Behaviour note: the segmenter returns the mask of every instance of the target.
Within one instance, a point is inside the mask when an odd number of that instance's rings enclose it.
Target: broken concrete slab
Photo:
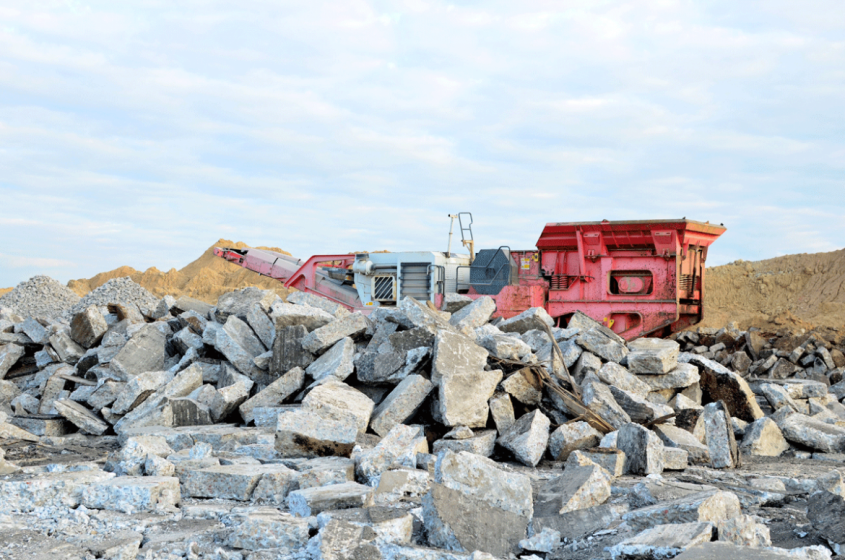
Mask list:
[[[289,371],[252,397],[240,405],[238,409],[245,423],[251,422],[254,418],[252,412],[257,407],[277,406],[281,404],[289,397],[302,388],[304,384],[305,373],[302,369],[297,367]]]
[[[652,389],[644,380],[648,379],[649,375],[643,380],[632,374],[624,367],[614,362],[609,362],[602,365],[600,369],[595,374],[601,381],[610,386],[616,387],[641,398],[645,398]]]
[[[440,439],[434,442],[432,446],[432,450],[434,454],[438,454],[445,450],[449,450],[456,453],[464,451],[486,457],[490,457],[494,450],[497,437],[497,430],[477,430],[471,437],[464,439]]]
[[[356,426],[353,422],[325,418],[311,411],[301,410],[296,410],[280,414],[276,430],[275,448],[282,457],[319,457],[335,455],[348,457],[351,453],[356,441],[358,431]]]
[[[98,345],[107,331],[109,327],[105,319],[102,314],[96,306],[90,306],[83,311],[74,315],[70,325],[70,337],[78,344],[84,348],[88,349]]]
[[[515,415],[510,396],[506,393],[498,393],[489,399],[488,403],[491,415],[499,434],[504,433],[515,421]]]
[[[139,405],[147,398],[169,382],[174,378],[174,374],[167,371],[149,371],[138,375],[132,378],[126,383],[122,385],[122,391],[113,402],[111,409],[114,414],[122,415],[128,413]]]
[[[296,517],[288,513],[280,512],[274,508],[256,508],[232,517],[232,529],[226,540],[226,545],[236,549],[256,551],[272,549],[279,554],[291,553],[300,549],[306,545],[310,537],[309,526],[309,520]]]
[[[609,552],[612,558],[633,559],[652,559],[671,558],[692,547],[708,542],[712,539],[714,531],[714,524],[697,522],[660,525],[654,526],[609,548]]]
[[[660,424],[653,427],[654,431],[663,442],[665,447],[678,448],[685,450],[688,454],[690,463],[705,465],[710,463],[710,452],[708,447],[700,442],[693,434],[686,430],[667,424]]]
[[[653,338],[640,338],[627,343],[630,350],[628,358],[628,368],[632,373],[641,374],[667,374],[678,366],[678,357],[680,348],[678,343],[672,340]]]
[[[324,511],[343,509],[367,507],[374,504],[374,488],[353,482],[344,482],[346,483],[303,489],[294,491],[289,494],[286,501],[290,512],[299,517],[307,517],[319,514]]]
[[[302,340],[302,347],[306,350],[314,354],[320,354],[327,350],[340,340],[347,337],[355,338],[360,336],[370,328],[370,322],[365,316],[359,313],[352,313],[348,317],[335,321],[316,329],[305,336]]]
[[[71,365],[76,364],[85,353],[85,349],[72,340],[69,333],[66,329],[62,329],[51,335],[49,339],[51,347],[54,349],[61,361]]]
[[[596,329],[582,330],[575,340],[577,344],[589,352],[598,356],[604,360],[618,363],[628,356],[629,351],[625,344],[616,337],[608,337],[603,330]]]
[[[251,305],[246,315],[246,322],[252,329],[264,346],[266,348],[272,348],[276,334],[275,324],[268,315],[262,304],[256,302]]]
[[[70,400],[60,399],[55,401],[54,405],[57,411],[60,415],[79,428],[82,432],[93,435],[101,435],[109,429],[109,424],[99,418],[85,407],[78,403]]]
[[[767,547],[771,546],[771,538],[769,528],[761,523],[758,523],[754,517],[747,515],[741,515],[733,518],[719,521],[716,524],[719,541],[727,542],[738,545],[753,547]]]
[[[415,467],[417,453],[428,453],[428,444],[423,429],[419,426],[408,426],[401,424],[395,426],[371,449],[365,450],[356,456],[356,474],[360,480],[371,486],[377,486],[381,474],[393,466],[400,466]]]
[[[326,418],[344,419],[350,415],[354,417],[359,433],[364,433],[368,426],[375,406],[374,402],[363,393],[340,381],[329,381],[312,389],[302,401],[303,409],[314,412]]]
[[[0,379],[4,379],[9,370],[13,367],[24,354],[24,347],[16,344],[8,344],[0,346]]]
[[[802,414],[794,413],[777,423],[785,438],[789,441],[801,444],[816,450],[831,453],[838,453],[845,452],[845,428],[828,424]]]
[[[542,307],[533,307],[511,318],[504,320],[496,326],[503,332],[513,332],[521,334],[536,329],[544,330],[546,326],[550,328],[554,326],[554,320]]]
[[[627,473],[648,475],[653,474],[660,474],[663,470],[663,442],[655,433],[637,424],[627,423],[619,428],[615,447],[624,452],[626,457],[626,465],[625,469]]]
[[[732,468],[736,466],[737,458],[736,444],[730,419],[721,402],[714,402],[705,406],[702,415],[705,431],[705,441],[709,450],[711,467],[720,469],[725,468]]]
[[[494,299],[488,296],[483,296],[476,299],[456,312],[450,317],[449,322],[451,325],[462,331],[466,329],[474,329],[488,323],[493,314],[496,310],[496,303]]]
[[[657,525],[701,522],[717,523],[722,520],[734,518],[741,514],[739,498],[733,492],[715,491],[707,491],[686,495],[680,498],[633,510],[623,515],[622,519],[638,532]]]
[[[431,392],[434,386],[429,380],[419,375],[409,375],[393,389],[383,401],[373,411],[370,426],[373,431],[381,436],[385,436],[393,427],[406,421],[414,415]]]
[[[631,418],[619,405],[614,398],[612,393],[609,387],[601,382],[598,378],[591,374],[585,377],[582,386],[582,399],[585,405],[610,424],[613,428],[617,430],[626,424],[631,422]]]
[[[503,375],[501,370],[486,371],[479,369],[473,371],[469,368],[458,368],[444,372],[439,382],[438,393],[438,405],[443,424],[449,427],[460,426],[466,426],[472,428],[478,428],[486,426],[489,413],[488,401],[493,394]]]
[[[304,325],[285,327],[276,326],[276,336],[273,346],[273,357],[270,363],[269,374],[275,378],[294,368],[299,367],[304,369],[311,365],[314,360],[313,355],[302,347],[302,342],[308,332]]]
[[[181,501],[179,479],[172,477],[117,477],[109,479],[97,481],[81,490],[80,503],[85,506],[92,509],[101,509],[131,513],[159,511],[175,511]]]
[[[353,373],[354,369],[353,359],[355,354],[355,344],[351,337],[345,337],[338,341],[326,352],[306,368],[306,372],[316,381],[320,381],[327,378],[332,377],[340,381],[344,381]]]
[[[222,328],[217,328],[214,339],[214,346],[221,353],[242,373],[256,381],[262,379],[265,374],[256,365],[254,359],[267,351],[265,347],[246,322],[234,315],[229,315]]]
[[[533,410],[519,418],[510,428],[498,438],[497,443],[512,452],[519,461],[528,466],[533,467],[540,461],[548,445],[550,421],[540,410]]]
[[[438,386],[446,372],[451,376],[462,376],[475,374],[486,366],[489,353],[483,348],[476,345],[474,341],[463,335],[452,331],[442,330],[436,334],[434,341],[431,376],[431,382]]]
[[[700,356],[689,354],[689,362],[700,367],[700,383],[703,393],[710,401],[715,402],[720,400],[724,401],[731,416],[736,417],[747,422],[752,422],[764,416],[748,383],[739,375],[716,362]]]
[[[579,421],[562,425],[552,432],[549,441],[549,449],[553,459],[559,461],[565,461],[573,451],[597,447],[603,436],[603,434],[595,429],[586,422]]]
[[[755,421],[748,426],[740,446],[740,448],[752,455],[774,457],[779,456],[791,447],[784,437],[780,429],[774,421],[766,417]]]
[[[679,363],[676,367],[666,374],[660,375],[649,374],[643,375],[639,379],[649,386],[651,391],[658,391],[666,389],[683,389],[698,383],[700,379],[699,370],[695,365],[687,363]]]
[[[524,374],[522,370],[518,370],[502,382],[502,388],[516,400],[528,406],[535,406],[539,405],[542,399],[542,386],[538,383],[536,387],[532,382],[534,378],[532,374],[530,381]]]
[[[152,324],[142,327],[120,350],[111,361],[109,365],[110,369],[118,376],[121,381],[128,381],[142,373],[150,371],[160,371],[164,369],[166,336]]]
[[[611,494],[610,476],[604,469],[593,463],[585,465],[568,464],[563,475],[545,482],[539,489],[536,502],[536,514],[540,517],[547,517],[554,514],[558,515],[577,510],[599,506],[609,499]]]

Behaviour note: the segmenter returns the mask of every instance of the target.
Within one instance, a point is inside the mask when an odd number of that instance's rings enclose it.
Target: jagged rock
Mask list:
[[[447,373],[451,376],[472,375],[483,369],[487,362],[488,352],[475,344],[472,340],[458,333],[447,331],[441,331],[436,334],[434,341],[431,380],[436,385],[440,384],[442,376]]]
[[[81,357],[85,354],[85,350],[79,345],[71,339],[70,334],[65,330],[60,330],[49,337],[50,344],[57,354],[61,361],[72,365],[77,363]]]
[[[278,296],[270,290],[263,290],[256,287],[248,287],[236,291],[225,293],[219,297],[214,311],[216,320],[222,324],[228,322],[228,319],[233,316],[245,321],[250,310],[254,304],[258,303],[265,311],[270,309],[273,304],[279,300]]]
[[[214,422],[220,422],[224,420],[248,399],[250,390],[244,382],[237,382],[235,384],[220,388],[215,393],[212,401],[209,405],[211,417]]]
[[[499,434],[504,433],[515,421],[515,416],[512,402],[510,396],[506,393],[499,393],[491,397],[488,401],[490,412]]]
[[[154,393],[173,379],[174,375],[167,371],[150,371],[138,375],[132,378],[128,383],[122,384],[122,391],[112,403],[111,409],[114,414],[122,415],[128,413],[139,405],[148,397]]]
[[[442,439],[438,440],[433,443],[433,453],[438,454],[445,450],[449,450],[456,453],[463,452],[468,452],[487,457],[493,454],[497,437],[497,430],[479,430],[468,438],[462,439]]]
[[[599,506],[609,499],[611,494],[610,478],[607,472],[595,463],[583,465],[570,464],[566,467],[565,474],[544,483],[539,490],[536,503],[536,516],[545,517],[552,515],[558,515],[577,510]]]
[[[353,482],[347,482],[341,484],[297,490],[290,493],[287,499],[288,508],[292,514],[301,517],[306,517],[316,515],[324,511],[333,510],[365,507],[373,505],[374,488]]]
[[[477,344],[489,351],[490,355],[503,360],[518,360],[531,353],[530,347],[519,338],[502,334],[478,337]]]
[[[294,326],[303,326],[310,332],[327,325],[336,320],[335,316],[325,310],[307,305],[299,305],[281,302],[277,302],[272,305],[270,312],[270,316],[274,321],[277,330]]]
[[[334,455],[341,456],[349,456],[355,444],[358,431],[355,424],[348,421],[325,418],[314,412],[306,410],[296,410],[280,414],[276,429],[275,449],[283,457],[321,457]]]
[[[406,356],[401,353],[392,351],[390,352],[367,352],[363,354],[355,362],[356,373],[358,380],[363,383],[372,384],[388,383],[393,381],[396,377],[397,372],[406,364]]]
[[[472,370],[471,365],[464,362],[465,366],[443,372],[439,381],[438,394],[438,403],[440,415],[443,420],[443,424],[450,427],[462,425],[472,428],[485,427],[489,414],[488,401],[493,394],[503,375],[501,370],[486,371],[482,369]]]
[[[162,422],[168,420],[172,421],[172,417],[168,418],[162,416],[162,412],[169,412],[163,409],[168,403],[169,399],[185,397],[202,385],[202,370],[197,364],[193,364],[186,369],[180,372],[170,381],[119,420],[113,427],[118,434],[130,428],[137,427],[163,425],[168,425]]]
[[[415,414],[425,399],[434,387],[430,381],[419,375],[409,375],[393,389],[383,401],[373,411],[370,426],[373,431],[381,436],[385,436],[395,425],[403,423]]]
[[[49,333],[39,321],[32,317],[27,317],[20,325],[20,330],[30,338],[35,343],[45,345],[49,343]]]
[[[582,382],[589,375],[597,376],[598,371],[601,369],[602,365],[601,359],[597,356],[588,351],[584,351],[580,355],[571,373],[577,382]]]
[[[353,339],[346,337],[337,342],[326,352],[307,367],[306,371],[316,382],[331,377],[343,382],[354,370],[353,360],[355,352],[355,345]]]
[[[663,442],[666,447],[683,449],[688,453],[689,459],[692,463],[706,465],[710,463],[710,453],[709,448],[700,442],[693,434],[686,430],[667,424],[663,424],[654,426],[653,430]]]
[[[821,451],[829,453],[840,453],[845,452],[845,428],[828,424],[802,414],[794,413],[777,423],[787,440]]]
[[[621,340],[617,337],[608,337],[603,330],[595,329],[591,329],[580,332],[576,339],[577,344],[586,350],[600,357],[605,360],[618,363],[628,356],[629,350]]]
[[[0,379],[4,379],[9,370],[13,367],[24,354],[24,348],[16,344],[8,344],[0,346]]]
[[[474,300],[466,295],[454,293],[445,293],[443,299],[442,310],[448,313],[454,314],[473,302]]]
[[[716,523],[716,527],[718,532],[718,540],[742,546],[757,547],[768,547],[772,545],[769,528],[762,524],[757,522],[753,517],[746,515],[741,515],[731,519],[721,520]]]
[[[552,432],[549,441],[549,449],[553,459],[559,461],[565,461],[573,451],[597,447],[602,438],[602,434],[589,425],[587,422],[580,421],[562,425]]]
[[[711,402],[715,402],[720,400],[724,401],[731,416],[748,422],[752,422],[764,416],[749,385],[742,377],[718,363],[703,357],[689,354],[689,362],[700,367],[700,384],[703,392]]]
[[[775,411],[785,406],[787,406],[794,411],[799,412],[799,408],[784,387],[770,383],[760,383],[757,387]]]
[[[710,453],[711,467],[716,468],[732,468],[736,466],[737,454],[733,431],[729,416],[721,403],[715,402],[705,406],[702,415],[705,431],[706,443]]]
[[[214,346],[242,373],[256,381],[264,378],[265,374],[255,365],[254,359],[266,351],[265,347],[246,322],[234,315],[229,315],[224,325],[216,330],[216,334]]]
[[[456,331],[448,322],[449,317],[442,313],[429,308],[424,304],[411,297],[406,296],[398,305],[398,309],[405,321],[409,322],[415,328],[420,328],[434,334],[442,330]]]
[[[97,481],[81,490],[80,502],[88,508],[118,511],[126,513],[133,513],[159,511],[174,511],[181,502],[181,496],[178,478],[173,477],[118,477],[105,480]]]
[[[619,405],[615,400],[609,387],[602,383],[594,376],[588,375],[584,380],[582,384],[582,399],[585,405],[611,425],[614,429],[618,429],[631,421],[630,417]]]
[[[497,443],[512,452],[517,459],[524,464],[531,467],[536,466],[545,452],[549,438],[550,421],[540,410],[534,410],[519,418],[510,428],[498,438]]]
[[[82,312],[76,314],[73,318],[70,325],[70,337],[77,343],[84,348],[88,349],[99,344],[103,336],[108,330],[108,325],[102,314],[96,306],[90,306]]]
[[[343,338],[348,337],[355,338],[363,334],[370,326],[368,319],[363,315],[359,313],[353,313],[347,317],[330,323],[311,332],[302,339],[302,347],[306,350],[314,354],[321,354]]]
[[[294,368],[282,376],[251,398],[239,406],[239,411],[245,423],[249,423],[254,419],[253,412],[256,407],[275,406],[282,404],[287,398],[302,388],[304,384],[305,372],[300,368]]]
[[[614,386],[610,386],[610,390],[613,397],[616,402],[626,413],[635,422],[644,424],[660,417],[672,414],[673,410],[667,406],[653,403]]]
[[[639,374],[667,374],[678,366],[679,345],[676,341],[652,338],[641,338],[627,343],[631,352],[628,357],[628,368],[631,372]]]
[[[310,536],[308,519],[298,518],[288,513],[279,512],[276,508],[263,508],[257,511],[247,511],[233,518],[232,529],[226,540],[226,544],[232,548],[255,551],[272,549],[279,554],[291,553],[300,549],[306,545]]]
[[[645,398],[652,389],[650,385],[629,372],[626,368],[614,362],[608,362],[601,366],[601,368],[596,372],[596,376],[607,385],[616,387],[641,398]]]
[[[615,447],[624,452],[626,457],[626,472],[634,474],[660,474],[663,470],[663,450],[664,446],[660,438],[653,432],[637,424],[627,423],[619,428]]]
[[[680,498],[637,509],[622,515],[622,519],[637,532],[657,525],[702,522],[714,523],[741,515],[740,503],[738,498],[733,492],[715,491],[711,490],[687,495]]]
[[[521,371],[517,371],[502,382],[502,388],[509,394],[518,401],[526,405],[533,406],[539,405],[542,399],[542,386],[535,387]]]
[[[654,559],[671,558],[676,556],[685,550],[700,544],[707,543],[712,539],[714,527],[711,523],[696,522],[660,525],[650,528],[609,548],[610,553],[612,558],[634,559]]]
[[[165,346],[166,338],[164,334],[152,324],[142,327],[119,351],[110,362],[110,369],[118,376],[121,381],[128,381],[139,374],[150,371],[159,371],[164,369],[165,357]]]
[[[750,424],[741,443],[740,447],[753,455],[774,457],[779,456],[790,447],[776,423],[769,418],[762,418]]]
[[[462,331],[465,329],[474,329],[487,323],[496,310],[496,304],[494,299],[488,296],[482,296],[453,314],[449,321],[451,325]]]
[[[364,433],[370,421],[375,404],[363,393],[340,381],[331,381],[313,388],[302,401],[303,408],[314,412],[326,418],[334,418],[343,419],[350,415],[355,418],[355,422],[359,433]]]
[[[769,369],[770,377],[777,379],[785,379],[797,372],[801,370],[801,368],[785,358],[780,358],[770,370]]]
[[[76,402],[64,399],[55,400],[54,407],[58,413],[80,429],[82,432],[94,435],[102,435],[110,426],[83,406]]]
[[[297,367],[305,369],[309,367],[314,360],[313,355],[302,347],[302,341],[308,333],[307,329],[302,325],[283,327],[276,325],[276,336],[273,346],[273,357],[270,364],[270,375],[277,377]],[[322,365],[327,367],[329,358]]]
[[[548,528],[544,528],[541,532],[536,534],[531,538],[520,541],[519,546],[524,550],[532,552],[550,553],[560,545],[560,532]]]
[[[831,542],[841,545],[845,544],[845,498],[831,492],[821,491],[811,495],[808,501],[807,516],[816,531]]]
[[[542,307],[535,307],[527,310],[514,317],[504,320],[496,326],[503,332],[514,332],[522,334],[531,330],[536,329],[545,330],[546,326],[550,328],[554,326],[554,320]]]
[[[625,453],[617,449],[610,449],[594,448],[596,449],[576,450],[571,453],[566,461],[567,465],[571,464],[584,465],[589,465],[588,461],[592,462],[601,467],[609,474],[611,478],[617,478],[621,476],[625,473],[625,462],[626,458]]]
[[[680,389],[688,387],[698,383],[700,379],[698,368],[695,365],[687,363],[679,363],[676,367],[666,374],[660,375],[644,375],[638,379],[642,381],[649,387],[651,391],[657,391],[667,389]]]
[[[393,465],[416,467],[416,453],[428,453],[428,444],[421,426],[408,426],[400,424],[393,427],[375,447],[365,451],[356,458],[356,473],[359,479],[372,486],[377,486],[382,473],[386,471]]]

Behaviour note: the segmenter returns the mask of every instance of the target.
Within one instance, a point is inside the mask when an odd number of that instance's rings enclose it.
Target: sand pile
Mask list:
[[[46,276],[39,275],[19,284],[14,289],[10,290],[0,298],[0,308],[6,307],[23,316],[58,318],[81,300],[79,296],[56,280]]]
[[[99,274],[89,279],[71,280],[67,286],[82,297],[112,279],[123,277],[128,277],[156,296],[171,295],[175,297],[186,295],[215,305],[220,295],[250,286],[271,290],[283,297],[292,291],[283,287],[282,283],[262,276],[213,256],[213,247],[232,247],[241,248],[251,246],[241,242],[220,239],[210,247],[197,259],[180,270],[173,269],[163,272],[153,267],[141,272],[127,266]],[[274,247],[257,247],[289,255],[290,253]]]
[[[705,321],[701,326],[721,327],[732,321],[737,321],[741,329],[753,326],[774,330],[786,327],[808,328],[812,326],[827,327],[845,327],[845,249],[828,253],[800,254],[753,262],[739,261],[707,270],[706,282]]]

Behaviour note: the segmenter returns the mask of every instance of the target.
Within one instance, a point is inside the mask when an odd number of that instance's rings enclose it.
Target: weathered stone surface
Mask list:
[[[380,481],[374,495],[375,504],[394,504],[406,498],[420,498],[430,490],[430,475],[427,471],[408,468],[401,468],[387,471],[380,476]]]
[[[355,418],[357,428],[359,433],[364,433],[370,421],[375,405],[365,394],[340,381],[330,381],[312,389],[302,401],[303,409],[312,411],[326,418],[344,419],[351,415]]]
[[[689,355],[689,362],[699,366],[701,375],[700,384],[703,392],[709,400],[715,402],[721,400],[726,404],[731,416],[748,422],[752,422],[764,416],[748,383],[739,375],[716,362],[697,355]]]
[[[298,481],[300,489],[338,484],[355,480],[355,468],[354,461],[345,457],[319,457],[306,460],[295,465],[299,474]]]
[[[414,415],[434,387],[429,380],[419,375],[409,375],[393,389],[383,401],[373,411],[370,426],[373,431],[381,436],[385,436],[395,425],[403,423]]]
[[[269,310],[273,304],[281,299],[276,294],[269,290],[264,290],[252,286],[236,291],[225,293],[218,298],[217,304],[214,312],[216,318],[219,323],[223,324],[227,322],[230,316],[234,316],[245,321],[250,310],[254,304],[259,303],[264,310]]]
[[[16,344],[8,344],[0,346],[0,379],[4,379],[8,372],[18,361],[24,354],[24,347]]]
[[[663,442],[665,447],[684,449],[688,454],[691,463],[705,465],[710,463],[710,452],[708,447],[700,442],[693,434],[688,431],[669,424],[661,424],[653,427],[653,430]]]
[[[611,491],[610,478],[607,472],[596,464],[580,465],[568,464],[564,474],[543,484],[538,492],[536,508],[538,516],[545,517],[554,512],[558,515],[576,510],[594,507],[602,504],[610,498]]]
[[[609,549],[612,558],[635,559],[653,559],[672,558],[687,549],[711,541],[715,527],[710,523],[697,522],[660,525],[647,529],[630,538],[625,540]]]
[[[662,461],[664,470],[687,470],[689,463],[689,455],[687,451],[680,448],[668,447],[664,447],[662,453]]]
[[[624,367],[614,362],[607,362],[595,374],[605,384],[619,388],[641,398],[645,398],[652,389],[645,381],[648,377],[643,380],[632,374]]]
[[[41,344],[47,344],[49,341],[49,333],[39,321],[32,317],[27,317],[20,325],[20,330],[29,337],[34,343]]]
[[[631,351],[628,357],[628,368],[632,373],[643,374],[667,374],[678,366],[679,344],[671,340],[651,338],[640,338],[628,343],[628,347]]]
[[[76,364],[81,357],[85,354],[85,350],[72,339],[66,330],[59,330],[49,337],[50,344],[57,354],[61,361],[71,365]]]
[[[594,329],[591,329],[580,332],[576,339],[577,344],[586,350],[600,357],[605,360],[618,363],[628,355],[629,351],[625,344],[616,337],[608,337],[604,330]]]
[[[592,374],[594,376],[598,379],[596,375],[602,366],[601,358],[592,353],[584,350],[579,356],[571,373],[577,382],[582,382],[587,376]]]
[[[63,397],[65,387],[67,382],[64,376],[72,374],[72,369],[66,366],[58,369],[47,380],[42,390],[39,409],[39,414],[49,415],[53,415],[57,414],[53,405],[56,400]]]
[[[785,379],[797,372],[801,370],[801,368],[785,358],[779,358],[775,364],[769,371],[770,377],[777,379]]]
[[[132,410],[142,403],[145,399],[154,393],[173,379],[174,374],[167,371],[149,371],[138,375],[130,379],[127,383],[123,384],[122,392],[118,396],[111,406],[112,413],[121,415],[125,414]]]
[[[531,348],[519,338],[502,334],[497,334],[493,335],[483,336],[477,338],[477,344],[487,350],[491,356],[504,360],[518,360],[531,353]]]
[[[539,405],[542,399],[542,385],[535,386],[529,380],[521,371],[517,371],[502,382],[502,388],[509,394],[518,401],[526,405],[533,406]]]
[[[102,314],[96,306],[89,306],[88,308],[74,316],[70,325],[70,335],[73,340],[84,348],[88,349],[99,344],[103,336],[108,330],[108,325]]]
[[[706,405],[702,414],[705,431],[705,439],[710,455],[710,463],[713,468],[733,468],[736,464],[736,444],[731,424],[728,416],[720,403],[716,402]]]
[[[278,302],[272,305],[270,313],[271,318],[275,321],[275,326],[277,330],[284,328],[295,326],[303,326],[310,332],[329,324],[335,320],[335,316],[325,310],[307,305],[298,305],[282,302]]]
[[[449,450],[456,453],[463,452],[474,453],[488,458],[493,453],[497,437],[497,430],[479,430],[470,437],[465,439],[441,439],[434,442],[432,448],[433,453],[438,454],[445,450]]]
[[[519,461],[528,466],[534,467],[541,459],[548,445],[550,421],[540,410],[534,410],[519,418],[507,431],[498,438],[497,443],[512,452]]]
[[[306,371],[314,380],[318,381],[332,377],[342,381],[349,377],[354,371],[353,359],[355,354],[355,345],[353,339],[346,337],[337,342],[325,353],[307,367]]]
[[[353,313],[347,317],[330,323],[311,332],[303,338],[302,345],[304,349],[314,354],[320,354],[327,350],[341,339],[347,337],[355,338],[364,333],[369,328],[370,324],[367,318],[363,315],[359,313]]]
[[[272,479],[274,475],[281,474],[283,479],[282,490],[290,488],[290,483],[296,476],[295,472],[282,465],[243,465],[231,464],[198,469],[188,468],[182,471],[179,476],[186,494],[193,497],[225,499],[248,501],[264,477],[268,476]],[[260,496],[264,498],[273,497],[269,487],[273,484],[267,483]]]
[[[757,387],[775,411],[785,406],[797,412],[800,411],[798,406],[791,397],[784,387],[770,383],[760,383]]]
[[[522,334],[530,330],[536,329],[545,330],[546,326],[550,328],[554,326],[554,321],[544,309],[539,307],[535,307],[527,310],[514,317],[501,322],[496,326],[503,332],[514,332]]]
[[[386,471],[393,465],[407,466],[412,468],[416,466],[416,459],[417,453],[428,453],[428,445],[424,433],[420,426],[408,426],[400,424],[393,427],[383,439],[374,447],[363,452],[356,457],[356,473],[359,479],[371,486],[377,486],[382,473]]]
[[[21,416],[14,416],[9,418],[7,424],[0,424],[0,434],[4,437],[28,440],[29,441],[38,441],[31,436],[62,436],[73,430],[71,425],[63,418]]]
[[[831,453],[838,453],[845,452],[845,428],[828,424],[802,414],[795,413],[789,415],[778,424],[785,438],[789,441],[801,444],[816,450]]]
[[[374,504],[374,488],[353,482],[346,482],[341,484],[336,484],[323,487],[317,487],[298,490],[292,492],[288,495],[287,502],[290,511],[294,516],[305,517],[316,515],[324,511],[332,510],[367,507]]]
[[[595,449],[577,450],[572,452],[567,460],[567,464],[572,463],[580,465],[588,464],[585,460],[590,461],[603,468],[613,478],[617,478],[625,474],[625,462],[626,458],[625,453],[617,449],[613,449],[593,448]]]
[[[822,491],[812,494],[808,501],[807,516],[815,529],[823,536],[833,542],[841,545],[845,543],[845,497],[826,491]]]
[[[488,401],[490,412],[499,434],[504,433],[515,421],[515,415],[510,396],[506,393],[499,393],[491,397]]]
[[[665,405],[657,404],[618,388],[615,386],[610,386],[610,390],[613,397],[616,402],[626,413],[635,422],[644,424],[660,417],[672,414],[673,410],[669,407]]]
[[[308,519],[303,519],[269,508],[263,508],[257,511],[249,511],[233,519],[232,530],[229,534],[226,542],[231,548],[255,551],[273,549],[275,553],[283,554],[299,550],[306,545],[310,536]]]
[[[622,519],[638,532],[658,525],[700,522],[706,522],[715,523],[722,520],[734,518],[741,514],[741,509],[738,497],[733,492],[715,491],[706,491],[698,493],[689,494],[675,500],[663,501],[655,505],[637,509],[622,515]]]
[[[335,455],[342,456],[349,456],[355,444],[358,431],[356,425],[348,420],[342,421],[323,417],[313,412],[304,410],[297,410],[284,413],[279,416],[276,433],[275,448],[282,457],[319,457]]]
[[[474,329],[483,325],[489,321],[496,309],[496,304],[494,299],[488,296],[482,296],[453,314],[449,321],[451,325],[462,331],[465,329]]]
[[[769,528],[762,524],[757,522],[753,517],[746,515],[742,515],[729,519],[716,522],[716,526],[718,533],[718,540],[742,546],[757,547],[768,547],[772,545]]]
[[[454,314],[473,302],[474,300],[468,296],[462,294],[452,293],[445,293],[443,299],[442,305],[441,307],[442,311],[449,313]]]
[[[174,510],[181,503],[181,496],[178,478],[172,477],[116,477],[106,480],[98,481],[84,488],[80,496],[80,502],[88,508],[101,509],[131,513]]]
[[[436,333],[434,344],[431,377],[432,384],[439,385],[445,373],[451,377],[473,375],[483,369],[487,362],[488,352],[475,344],[472,340],[461,334],[445,330]]]
[[[447,371],[444,371],[439,381],[438,394],[438,404],[443,424],[449,427],[463,425],[471,428],[482,427],[486,425],[489,414],[488,400],[493,394],[503,375],[501,370],[487,371],[480,369],[472,370],[468,367],[462,367]]]
[[[396,374],[402,369],[406,362],[406,356],[401,353],[393,351],[388,351],[384,352],[367,352],[361,355],[355,362],[356,375],[360,382],[370,384],[378,384],[396,382],[400,376]]]
[[[626,454],[626,465],[625,469],[627,473],[648,475],[653,474],[660,474],[663,470],[663,444],[660,438],[651,431],[637,424],[627,423],[619,428],[617,438],[616,447]]]
[[[262,379],[265,374],[255,365],[254,358],[264,353],[266,349],[263,344],[251,329],[248,324],[235,315],[229,315],[222,328],[216,328],[214,347],[220,352],[242,373],[255,380]]]
[[[630,417],[619,405],[614,398],[609,387],[601,382],[594,375],[588,375],[584,380],[582,386],[582,399],[584,404],[610,424],[614,429],[618,429],[631,421]]]
[[[246,321],[261,341],[265,348],[272,348],[276,333],[274,321],[268,315],[265,309],[261,304],[256,302],[251,305],[248,310],[246,316]]]
[[[60,399],[55,401],[54,405],[57,411],[60,415],[79,428],[82,432],[94,435],[102,435],[109,427],[109,425],[79,403],[70,400]]]
[[[676,367],[666,374],[660,375],[644,375],[638,379],[642,380],[649,387],[651,391],[657,391],[667,389],[679,389],[689,387],[699,382],[700,378],[698,369],[695,365],[687,363],[679,363]]]
[[[308,333],[307,329],[302,325],[286,327],[276,325],[276,336],[273,346],[273,357],[270,364],[270,373],[273,377],[277,377],[296,367],[307,368],[314,360],[313,355],[302,347],[302,341]]]
[[[769,418],[762,418],[750,424],[746,430],[745,435],[740,445],[741,448],[752,455],[778,457],[785,451],[789,449],[789,444],[785,439],[780,429],[774,421]]]
[[[211,417],[214,422],[220,422],[224,420],[249,398],[249,390],[244,382],[239,382],[232,385],[218,389],[214,394],[213,398],[209,406]]]
[[[251,398],[239,406],[240,413],[245,423],[251,422],[254,418],[251,412],[257,407],[278,406],[294,393],[302,388],[304,384],[305,372],[300,368],[294,368],[282,376]]]
[[[349,312],[342,305],[312,293],[298,291],[288,295],[286,298],[287,303],[299,305],[305,305],[316,308],[321,309],[336,318],[342,318],[348,316]]]
[[[141,404],[121,418],[114,426],[116,432],[121,433],[134,427],[172,425],[172,410],[169,406],[169,400],[187,396],[202,385],[202,370],[196,363],[180,372],[169,382],[149,397]],[[161,413],[171,413],[170,418]]]
[[[597,447],[602,438],[602,434],[586,422],[580,421],[562,425],[552,432],[549,441],[549,449],[553,459],[559,461],[565,461],[573,451]]]
[[[110,369],[117,374],[121,381],[128,381],[139,374],[150,371],[159,371],[164,369],[165,357],[165,335],[152,324],[143,327],[126,343],[110,362]]]
[[[551,552],[560,545],[560,532],[548,528],[544,528],[541,532],[537,533],[531,538],[520,541],[519,546],[524,550],[532,552],[536,552],[547,553]]]

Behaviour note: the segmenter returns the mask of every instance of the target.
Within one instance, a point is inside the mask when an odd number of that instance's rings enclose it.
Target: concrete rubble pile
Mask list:
[[[285,302],[272,292],[249,288],[223,295],[214,306],[187,297],[155,299],[122,278],[89,298],[65,304],[61,312],[30,316],[5,306],[0,311],[0,551],[74,558],[346,559],[637,558],[831,558],[845,548],[845,383],[835,377],[842,355],[836,342],[810,335],[786,356],[777,339],[735,330],[685,332],[668,339],[643,338],[629,342],[580,313],[562,329],[539,307],[507,319],[493,318],[497,306],[490,297],[446,296],[442,311],[410,298],[365,316],[309,293],[292,293]],[[768,363],[774,355],[802,368],[783,376]]]

